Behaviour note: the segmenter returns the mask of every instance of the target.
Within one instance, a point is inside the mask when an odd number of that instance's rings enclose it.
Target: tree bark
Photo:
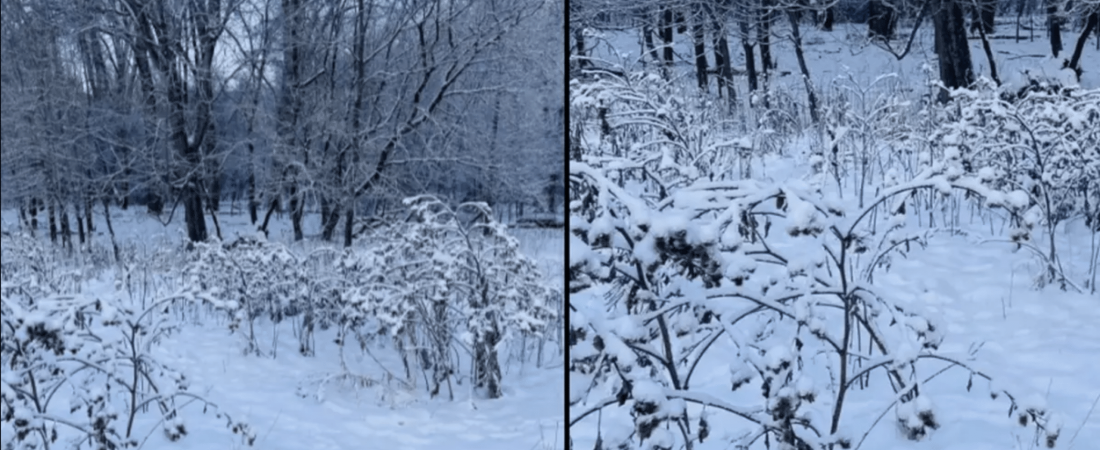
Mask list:
[[[997,5],[997,0],[975,0],[975,4],[972,7],[972,13],[971,32],[976,33],[984,33],[987,35],[995,33],[995,20]]]
[[[809,107],[811,118],[814,124],[819,124],[818,102],[816,95],[811,79],[809,70],[805,60],[800,33],[798,18],[794,11],[788,11],[788,16],[792,32],[792,38],[794,45],[796,57],[801,71],[805,87],[807,91]]]
[[[114,256],[116,263],[121,263],[121,258],[119,249],[113,227],[110,214],[110,197],[105,195],[102,199],[102,203],[104,207],[104,216],[112,246]]]
[[[758,34],[757,38],[761,60],[761,69],[766,79],[768,76],[768,72],[776,67],[772,59],[770,50],[771,24],[773,17],[771,7],[774,0],[761,0],[761,9],[757,28]]]
[[[731,106],[735,100],[735,92],[732,82],[732,73],[731,58],[725,25],[720,16],[713,9],[709,8],[712,32],[712,43],[715,55],[716,76],[719,98],[725,93]]]
[[[1082,70],[1079,64],[1083,51],[1085,45],[1092,31],[1100,28],[1100,9],[1096,9],[1087,16],[1085,28],[1082,32],[1077,41],[1072,55],[1066,66],[1073,70],[1076,74],[1079,82],[1082,74]]]
[[[587,51],[584,33],[584,24],[578,21],[573,28],[573,36],[575,44],[577,60],[576,58],[575,69],[577,73],[584,70],[587,63]],[[577,18],[581,17],[582,11],[581,1],[573,1],[569,2],[570,14],[570,18]]]
[[[277,132],[287,152],[296,152],[299,144],[297,137],[299,125],[298,121],[301,110],[300,92],[301,86],[301,45],[302,11],[300,11],[300,0],[283,0],[282,4],[285,24],[284,60],[283,83],[279,106]],[[284,171],[283,183],[288,191],[288,200],[295,242],[303,239],[301,220],[303,198],[298,186],[297,175],[299,169],[295,167],[287,167]]]
[[[48,207],[48,219],[49,233],[51,242],[56,244],[58,233],[56,218],[57,211],[56,210],[56,201],[50,201]]]
[[[941,89],[938,97],[939,101],[944,102],[948,100],[948,89],[970,86],[974,81],[973,68],[966,36],[965,22],[962,9],[957,0],[933,0],[937,2],[933,17],[935,40],[935,50],[939,60],[939,67],[940,77],[945,89]]]
[[[1002,85],[998,75],[996,64],[989,40],[984,26],[979,26],[977,29],[983,45],[983,50],[987,58],[987,60],[990,66],[990,75],[992,80],[999,86]]]
[[[691,28],[692,34],[696,73],[697,82],[699,89],[707,93],[709,85],[707,74],[708,69],[705,48],[705,30],[704,25],[705,21],[701,6],[695,3],[692,8]]]
[[[31,238],[35,237],[38,224],[38,215],[40,199],[32,196],[29,202],[30,230]]]
[[[653,39],[654,30],[647,19],[641,27],[643,40],[643,52],[648,53],[655,64],[661,64],[661,59]],[[643,57],[643,63],[645,60]]]
[[[1061,32],[1062,19],[1057,15],[1058,11],[1057,7],[1056,0],[1046,0],[1047,2],[1048,29],[1052,52],[1052,54],[1056,59],[1063,48]]]
[[[57,210],[60,224],[60,232],[63,245],[68,249],[72,249],[72,234],[68,217],[67,209],[64,202],[59,201]]]
[[[249,190],[248,203],[248,208],[251,224],[255,225],[258,219],[258,213],[259,201],[256,186],[254,155],[254,144],[251,142],[248,143],[250,161],[248,181]]]
[[[81,219],[81,209],[80,202],[74,202],[74,216],[75,222],[77,229],[79,242],[82,247],[86,242],[85,229],[84,224]]]
[[[345,217],[344,238],[344,247],[351,247],[353,242],[354,234],[353,226],[354,227],[355,214],[354,205],[349,205],[346,211]]]
[[[660,16],[659,25],[659,34],[663,43],[662,52],[663,58],[662,62],[666,68],[671,68],[674,59],[673,42],[673,11],[668,6],[661,6],[659,12]]]
[[[869,3],[869,13],[868,23],[869,37],[873,39],[879,39],[890,40],[895,38],[897,21],[896,11],[892,4],[889,4],[883,0],[871,0]]]
[[[739,27],[741,31],[742,46],[745,59],[747,76],[748,80],[750,93],[755,92],[758,88],[758,77],[755,63],[755,59],[753,47],[749,33],[749,27],[747,19],[742,18],[739,23]]]

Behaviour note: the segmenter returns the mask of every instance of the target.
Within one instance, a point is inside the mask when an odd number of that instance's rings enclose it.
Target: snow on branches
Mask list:
[[[192,282],[209,290],[232,311],[231,330],[247,325],[248,351],[258,352],[254,319],[265,316],[276,324],[286,316],[301,321],[301,352],[309,356],[314,352],[313,331],[315,324],[323,329],[338,325],[337,343],[341,348],[354,338],[364,349],[373,336],[392,337],[403,361],[405,386],[414,387],[421,371],[433,396],[454,376],[461,362],[457,351],[466,350],[473,358],[472,379],[490,397],[501,396],[501,374],[497,353],[499,347],[522,335],[539,336],[556,314],[548,302],[558,294],[550,288],[531,260],[520,253],[518,243],[483,203],[465,203],[453,208],[431,195],[407,198],[408,213],[404,221],[378,226],[365,247],[336,252],[325,248],[300,257],[282,245],[251,237],[228,243],[198,243],[185,272]]]
[[[884,409],[894,409],[904,436],[918,440],[940,425],[926,383],[936,375],[927,373],[928,362],[946,363],[979,378],[991,378],[968,363],[972,356],[941,353],[944,327],[874,287],[869,276],[887,255],[915,238],[903,225],[907,199],[918,191],[946,197],[957,192],[997,201],[987,202],[1018,218],[1029,206],[988,173],[987,166],[949,154],[929,162],[907,180],[896,177],[868,191],[876,193],[857,208],[837,201],[815,185],[796,180],[773,184],[752,180],[723,180],[653,164],[673,145],[629,146],[630,152],[608,152],[605,145],[701,124],[673,123],[676,111],[633,111],[630,127],[601,128],[599,121],[577,124],[586,144],[570,163],[570,243],[575,243],[568,278],[572,293],[570,326],[571,427],[616,405],[628,407],[635,429],[628,442],[607,442],[603,445],[655,450],[702,444],[717,409],[739,419],[743,433],[731,443],[746,448],[822,449],[858,447],[875,424],[844,425],[846,398],[864,391],[871,378],[881,379],[894,393],[883,401]],[[618,85],[596,82],[574,87],[585,96],[577,114],[616,117],[613,110],[598,112],[623,91]],[[697,369],[718,359],[730,362],[729,396],[715,391],[714,380],[700,379]],[[1037,408],[1029,421],[1051,440],[1058,436],[1045,409]],[[759,394],[757,401],[743,401],[751,390]],[[1016,409],[1016,396],[1000,390],[1005,394]],[[866,429],[862,437],[851,433],[858,427]]]
[[[1043,261],[1046,271],[1037,278],[1040,284],[1059,282],[1063,288],[1074,285],[1062,268],[1054,240],[1057,225],[1073,217],[1084,217],[1086,226],[1100,232],[1100,91],[1042,85],[1023,90],[1019,95],[1006,95],[993,86],[984,83],[973,90],[960,90],[953,92],[951,101],[935,112],[937,124],[930,139],[945,159],[960,164],[964,171],[1007,193],[984,198],[988,207],[1005,205],[1023,210],[1010,237],[1021,245],[1028,245]],[[1038,226],[1045,228],[1048,241],[1042,252],[1028,242],[1030,230]]]
[[[174,442],[188,433],[179,411],[187,404],[195,402],[217,411],[217,405],[190,391],[186,376],[154,357],[151,350],[160,339],[178,329],[178,324],[167,311],[171,306],[205,302],[203,293],[192,289],[178,292],[153,301],[142,308],[133,308],[116,296],[93,296],[49,288],[60,285],[51,273],[33,270],[5,270],[0,295],[0,363],[5,367],[0,382],[0,421],[9,423],[14,434],[4,441],[18,449],[48,448],[60,441],[72,448],[118,449],[139,447],[149,435],[135,428],[135,417],[151,410],[166,438]],[[217,413],[218,418],[225,418],[230,429],[250,445],[256,437],[247,424],[235,421],[224,413]],[[21,248],[33,250],[25,255],[5,254],[5,259],[45,254],[32,241],[26,241]],[[8,241],[4,248],[18,248]],[[59,261],[43,261],[53,265]]]

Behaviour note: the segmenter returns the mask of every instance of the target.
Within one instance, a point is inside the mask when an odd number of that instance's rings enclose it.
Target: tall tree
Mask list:
[[[941,81],[946,89],[950,89],[969,86],[974,82],[975,78],[973,67],[966,35],[965,20],[960,0],[928,0],[933,2],[933,19],[935,39],[935,51],[938,57],[939,70]],[[946,90],[941,89],[939,99],[945,102],[948,94]]]
[[[1059,7],[1062,2],[1059,0],[1046,0],[1047,23],[1048,27],[1049,38],[1051,46],[1052,56],[1056,58],[1063,48],[1061,33],[1061,28],[1063,21],[1063,17]]]

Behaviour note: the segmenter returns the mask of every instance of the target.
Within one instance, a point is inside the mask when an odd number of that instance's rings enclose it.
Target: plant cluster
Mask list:
[[[391,337],[404,365],[403,384],[414,387],[420,375],[433,396],[457,374],[464,353],[472,357],[471,380],[490,397],[501,396],[499,347],[523,335],[542,336],[555,313],[550,304],[556,292],[547,286],[533,261],[520,253],[518,243],[483,203],[465,203],[453,209],[433,196],[407,198],[408,214],[401,223],[384,225],[372,233],[369,246],[336,252],[324,248],[301,258],[282,245],[247,236],[229,243],[212,242],[199,244],[184,272],[191,282],[213,292],[212,296],[225,301],[232,313],[231,330],[247,327],[247,352],[258,352],[254,319],[264,316],[276,324],[285,318],[293,318],[299,331],[301,353],[311,356],[315,350],[313,327],[339,327],[336,342],[342,350],[349,341],[358,341],[363,351],[376,336]],[[345,376],[352,376],[344,363]]]
[[[736,420],[720,419],[727,429],[744,431],[731,443],[746,448],[822,449],[859,447],[879,421],[869,424],[847,424],[845,408],[852,396],[880,398],[884,416],[891,410],[904,436],[918,441],[941,425],[935,409],[933,380],[947,367],[967,373],[971,390],[975,379],[987,381],[991,397],[1008,399],[1010,410],[1053,446],[1061,429],[1056,415],[992,384],[992,376],[972,367],[973,353],[957,355],[941,351],[944,327],[921,309],[877,288],[872,281],[874,272],[888,269],[889,257],[927,239],[932,231],[908,227],[907,217],[919,213],[908,203],[918,193],[944,201],[958,195],[982,199],[986,208],[997,208],[1012,220],[1024,220],[1033,203],[1015,187],[996,176],[998,168],[946,148],[918,161],[910,176],[861,177],[868,194],[858,205],[841,199],[826,183],[785,180],[781,183],[713,177],[700,171],[672,170],[663,162],[668,148],[692,148],[692,143],[673,146],[657,138],[668,128],[707,128],[705,123],[666,124],[680,116],[671,111],[633,109],[630,128],[615,127],[615,104],[642,104],[635,98],[620,99],[615,83],[575,81],[574,109],[581,119],[573,132],[585,137],[570,164],[570,255],[569,288],[573,295],[569,328],[572,425],[598,417],[630,415],[635,431],[623,442],[598,441],[597,447],[656,449],[691,448],[706,441],[721,412]],[[699,369],[729,361],[729,391],[717,393],[712,380],[699,380]],[[633,152],[608,152],[608,142],[654,142],[654,146],[620,146]],[[711,141],[736,140],[737,136],[710,136]],[[586,118],[606,116],[610,127]],[[647,76],[630,74],[620,84]],[[897,102],[885,101],[882,107],[897,108]]]
[[[0,364],[4,369],[0,382],[0,420],[10,425],[15,435],[5,437],[6,448],[31,449],[67,448],[116,449],[139,447],[153,433],[143,434],[135,419],[144,414],[152,414],[168,440],[175,441],[187,434],[187,428],[179,410],[192,402],[217,411],[217,405],[188,390],[189,383],[185,375],[153,356],[152,348],[164,337],[178,329],[167,309],[183,304],[208,302],[199,290],[183,291],[158,299],[144,308],[131,308],[120,297],[83,295],[66,288],[65,277],[42,268],[60,264],[31,239],[4,237],[5,261],[22,260],[24,270],[6,264],[0,296]],[[256,437],[247,423],[237,421],[220,411],[217,416],[226,420],[226,425],[250,446]]]

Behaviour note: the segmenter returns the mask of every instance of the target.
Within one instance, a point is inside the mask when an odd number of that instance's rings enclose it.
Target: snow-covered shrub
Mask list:
[[[753,154],[739,150],[754,148],[751,138],[730,140],[720,134],[714,107],[708,107],[692,93],[684,91],[655,74],[641,72],[622,75],[610,73],[595,74],[593,80],[585,82],[575,80],[570,84],[571,118],[571,134],[589,157],[606,157],[646,166],[642,171],[623,171],[624,175],[635,174],[642,179],[658,177],[671,185],[703,176],[730,176],[725,172],[715,173],[711,168],[732,167],[737,163],[747,170]]]
[[[805,449],[848,448],[858,445],[874,423],[846,423],[845,401],[854,394],[873,398],[883,393],[865,387],[874,378],[893,391],[880,398],[883,410],[894,410],[897,425],[909,439],[920,439],[940,425],[932,398],[936,389],[926,386],[944,362],[978,379],[992,380],[969,364],[972,354],[952,355],[940,351],[944,327],[911,306],[879,290],[868,280],[887,255],[928,233],[905,229],[906,199],[917,191],[945,197],[957,191],[988,199],[1012,198],[978,166],[972,171],[956,158],[925,161],[912,177],[884,177],[861,208],[843,202],[821,185],[793,180],[774,185],[751,180],[723,181],[653,168],[663,157],[660,146],[627,154],[610,154],[601,144],[613,139],[590,123],[575,131],[588,137],[570,166],[570,326],[571,427],[597,413],[606,421],[616,408],[633,418],[634,433],[621,442],[601,442],[605,447],[667,449],[703,444],[718,420],[737,438],[718,447]],[[1051,441],[1060,431],[1045,409],[1019,406],[1016,395],[990,385],[990,393],[1005,398]],[[713,380],[699,380],[697,368],[729,365],[728,389],[715,388]],[[659,130],[663,126],[657,111],[636,112],[633,120]],[[1004,201],[988,203],[1017,217],[1027,205]],[[577,88],[589,99],[618,95],[591,85]],[[585,101],[579,109],[601,106]]]
[[[403,258],[395,261],[403,267],[403,295],[393,300],[415,306],[417,317],[430,328],[425,335],[434,342],[429,347],[438,361],[449,353],[452,329],[460,334],[454,337],[470,349],[474,360],[473,369],[475,384],[490,397],[500,397],[501,374],[497,348],[525,334],[541,334],[556,313],[548,304],[555,292],[546,285],[534,262],[519,252],[518,241],[506,232],[508,227],[494,220],[491,210],[484,203],[463,203],[453,209],[433,196],[419,196],[404,200],[410,211],[408,220],[394,230],[400,230],[397,249]],[[461,325],[454,327],[447,324],[457,319]],[[440,387],[436,383],[433,393]]]
[[[460,325],[454,315],[446,269],[450,257],[444,248],[413,226],[408,228],[403,225],[381,226],[368,247],[346,252],[337,262],[335,270],[345,287],[341,290],[339,318],[340,324],[339,344],[343,347],[352,336],[356,339],[364,350],[374,335],[391,338],[402,360],[405,385],[411,389],[417,386],[418,368],[423,375],[431,396],[437,395],[443,382],[448,382],[459,363],[452,350],[454,330]]]
[[[984,84],[975,89],[954,91],[950,102],[934,113],[938,126],[931,138],[935,149],[947,159],[960,163],[967,174],[979,177],[1010,194],[984,199],[993,206],[1007,203],[1027,211],[1013,225],[1012,240],[1033,249],[1044,260],[1045,272],[1038,277],[1040,285],[1057,281],[1064,288],[1075,285],[1067,276],[1061,264],[1055,244],[1055,235],[1059,224],[1071,218],[1083,216],[1091,230],[1100,231],[1100,95],[1100,90],[1084,90],[1076,88],[1025,89],[1019,97],[1005,95],[992,85]],[[1033,228],[1043,226],[1047,240],[1043,251],[1030,242]]]
[[[32,449],[57,447],[79,449],[117,449],[139,447],[149,434],[135,428],[135,419],[150,410],[167,439],[175,441],[187,434],[187,429],[178,410],[192,401],[216,410],[217,405],[189,391],[186,376],[151,356],[151,348],[162,338],[178,328],[166,311],[172,304],[209,301],[198,292],[181,292],[155,301],[145,309],[132,309],[112,297],[93,298],[78,294],[37,292],[5,275],[0,295],[0,363],[4,368],[0,381],[0,420],[9,424],[15,434],[4,436],[5,448]],[[234,421],[222,412],[217,417],[225,416],[228,428],[241,435],[250,446],[255,436],[246,423]]]
[[[303,355],[312,355],[314,351],[313,332],[315,325],[327,328],[330,323],[330,316],[327,312],[334,307],[334,293],[323,289],[311,272],[309,264],[281,244],[267,241],[261,237],[247,236],[228,243],[213,241],[196,244],[182,275],[186,282],[210,291],[212,296],[226,301],[231,313],[230,329],[236,332],[242,325],[247,327],[245,353],[261,353],[256,331],[255,320],[260,317],[266,317],[276,324],[289,317],[300,321],[299,350]]]
[[[84,276],[80,269],[65,262],[64,252],[56,246],[46,245],[31,236],[23,234],[3,235],[0,241],[0,253],[3,257],[0,261],[0,275],[6,284],[16,284],[33,296],[60,292],[79,292]]]
[[[453,209],[432,196],[420,196],[405,200],[409,210],[404,222],[380,225],[364,246],[340,251],[323,248],[301,257],[279,244],[248,236],[229,243],[211,242],[195,244],[183,273],[187,282],[208,291],[231,311],[231,330],[247,326],[247,351],[259,353],[255,321],[262,316],[276,325],[286,317],[300,317],[300,352],[308,355],[314,352],[313,327],[337,326],[336,344],[340,346],[342,372],[324,379],[323,384],[333,379],[352,380],[360,386],[376,381],[354,373],[343,358],[345,345],[356,340],[363,352],[378,335],[391,337],[404,365],[404,377],[399,378],[406,387],[415,388],[421,375],[431,396],[438,395],[444,383],[449,385],[461,362],[459,350],[466,347],[472,357],[472,380],[491,397],[499,397],[501,373],[497,353],[500,347],[526,335],[541,335],[556,314],[548,302],[558,294],[548,286],[532,261],[520,253],[518,243],[484,204],[466,203]]]
[[[852,73],[834,80],[832,84],[834,95],[824,106],[822,115],[826,141],[813,156],[812,165],[818,173],[836,184],[837,192],[842,196],[852,193],[862,207],[866,197],[875,193],[867,192],[867,188],[880,184],[890,169],[902,168],[910,177],[917,170],[910,157],[913,149],[908,143],[912,125],[910,103],[899,95],[897,74],[882,75],[869,82],[859,82]]]

